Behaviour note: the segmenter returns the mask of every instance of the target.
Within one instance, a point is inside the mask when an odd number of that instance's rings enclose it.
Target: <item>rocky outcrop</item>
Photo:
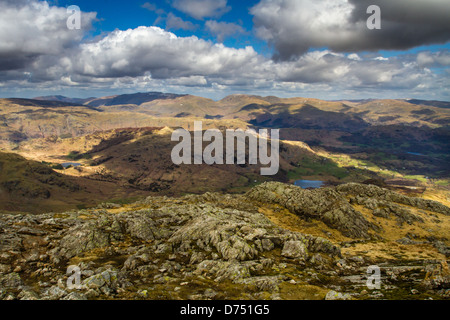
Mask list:
[[[50,277],[54,283],[41,280],[43,288],[25,296],[43,299],[84,299],[119,296],[129,287],[138,288],[140,279],[144,279],[149,286],[169,286],[194,281],[209,285],[207,278],[219,284],[230,282],[235,286],[258,288],[277,293],[277,285],[283,282],[278,276],[273,277],[272,273],[283,268],[278,265],[288,264],[295,268],[303,268],[310,264],[332,267],[341,256],[340,248],[326,239],[283,229],[274,224],[251,204],[244,206],[247,210],[237,209],[241,202],[240,196],[226,197],[229,202],[216,199],[215,194],[209,194],[210,201],[199,201],[198,196],[188,196],[181,199],[157,198],[148,198],[133,205],[136,209],[127,210],[114,206],[115,214],[107,210],[108,206],[102,205],[95,209],[77,211],[60,214],[0,216],[0,227],[6,231],[0,235],[3,245],[0,263],[5,274],[0,284],[6,290],[13,288],[12,293],[17,298],[23,284]],[[75,263],[81,272],[82,281],[78,290],[70,290],[64,285],[67,277],[63,270]],[[20,274],[10,272],[14,270],[20,270]],[[104,265],[108,261],[114,264]]]
[[[281,255],[285,257],[292,258],[301,259],[305,259],[308,255],[308,251],[306,245],[301,241],[288,241],[284,243],[283,249]]]
[[[117,219],[108,215],[105,215],[96,220],[84,223],[80,223],[66,231],[66,235],[61,240],[57,248],[51,252],[56,262],[60,262],[60,258],[67,260],[81,253],[97,248],[107,247],[109,245],[114,241],[119,241],[123,239],[123,227]]]
[[[384,202],[401,204],[417,208],[419,209],[431,211],[447,215],[450,215],[450,208],[436,201],[406,196],[390,190],[373,185],[365,185],[354,183],[350,183],[342,185],[336,187],[336,191],[344,194],[347,196],[351,196],[363,198],[371,198]]]
[[[345,294],[332,290],[328,292],[325,298],[325,300],[352,300],[352,299],[351,295],[347,294]]]
[[[448,265],[446,261],[444,261],[439,264],[429,265],[426,268],[426,274],[425,278],[422,283],[423,286],[428,289],[450,289],[450,270]]]
[[[254,188],[245,195],[250,199],[263,202],[279,204],[294,213],[305,219],[315,219],[323,221],[327,225],[340,231],[346,236],[356,238],[370,238],[369,229],[378,230],[378,227],[366,220],[363,215],[354,209],[344,195],[336,190],[329,188],[314,190],[305,190],[299,187],[275,182],[269,182],[260,185]]]
[[[325,238],[285,229],[277,225],[261,212],[274,204],[284,207],[304,219],[317,219],[347,235],[366,241],[379,228],[368,221],[353,205],[359,205],[379,216],[398,219],[402,223],[421,223],[417,216],[397,203],[389,202],[390,196],[373,187],[347,186],[310,191],[279,183],[264,183],[244,195],[224,195],[213,193],[185,196],[181,198],[151,197],[127,206],[104,204],[96,208],[62,213],[0,215],[0,299],[46,300],[126,299],[280,299],[287,289],[295,291],[295,286],[305,285],[323,289],[322,298],[331,290],[337,291],[327,295],[328,299],[355,298],[340,290],[341,277],[366,271],[358,270],[371,262],[370,258],[344,255],[338,245]],[[434,263],[423,283],[430,290],[447,290],[448,267],[442,266],[439,270]],[[447,252],[446,238],[432,238],[437,251]],[[75,274],[67,270],[78,270],[79,283],[75,289],[68,284]],[[421,206],[445,212],[446,208],[425,201]],[[392,281],[401,279],[396,273]],[[355,190],[360,190],[362,194],[354,194]]]
[[[263,203],[272,203],[280,205],[304,219],[312,219],[321,220],[330,227],[339,230],[343,235],[354,238],[371,238],[370,231],[381,232],[380,227],[370,222],[358,211],[354,208],[354,204],[361,205],[370,210],[374,216],[388,218],[395,217],[400,224],[406,223],[423,222],[423,219],[404,207],[409,206],[450,216],[450,208],[435,201],[409,197],[372,185],[364,185],[353,183],[341,185],[334,188],[323,188],[315,190],[306,190],[295,186],[274,182],[267,182],[250,190],[245,196],[249,199]]]

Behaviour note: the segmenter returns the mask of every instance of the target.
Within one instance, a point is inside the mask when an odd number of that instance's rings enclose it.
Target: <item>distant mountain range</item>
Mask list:
[[[174,98],[185,96],[176,94],[156,92],[146,92],[148,93],[143,93],[127,94],[112,96],[96,98],[97,97],[85,98],[71,98],[59,95],[49,96],[43,96],[34,98],[34,100],[47,101],[55,101],[67,103],[84,104],[89,105],[94,107],[103,106],[125,105],[128,104],[140,105],[144,103],[149,102],[156,100],[161,100],[176,99]]]
[[[429,100],[408,99],[407,99],[406,101],[409,103],[419,105],[424,105],[437,107],[442,108],[450,108],[450,102],[443,101]]]
[[[53,96],[45,96],[37,97],[33,98],[33,100],[46,101],[50,101],[61,102],[71,104],[84,104],[89,101],[96,99],[95,97],[83,99],[81,98],[71,98],[59,95],[55,95]]]
[[[103,97],[73,98],[60,95],[41,96],[33,98],[30,100],[51,101],[55,101],[73,104],[84,104],[96,107],[99,106],[110,106],[131,104],[136,105],[140,105],[157,100],[169,100],[189,96],[188,94],[178,94],[158,92],[149,92],[143,93],[139,92],[139,93],[116,95]],[[441,108],[450,108],[450,102],[446,101],[413,99],[396,99],[399,101],[403,101],[411,104],[418,105],[431,106]],[[256,97],[271,102],[282,100],[283,99],[274,96],[264,97],[248,95],[235,94],[224,98],[220,101],[232,100],[237,97]],[[360,104],[370,103],[374,101],[378,101],[383,99],[354,99],[350,100],[344,99],[339,100],[330,100],[330,102],[348,102]]]

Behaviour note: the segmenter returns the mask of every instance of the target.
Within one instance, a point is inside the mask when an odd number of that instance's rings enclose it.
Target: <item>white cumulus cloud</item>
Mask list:
[[[296,56],[300,56],[312,48],[321,48],[326,47],[331,50],[341,52],[353,52],[369,50],[392,49],[399,50],[408,49],[425,44],[444,43],[450,40],[450,1],[445,0],[309,0],[262,0],[251,9],[257,33],[259,37],[268,41],[273,45],[276,51],[275,58],[283,60],[288,60]],[[381,10],[381,30],[368,30],[367,25],[367,20],[370,16],[366,9],[371,5],[378,5]]]
[[[254,60],[258,59],[258,55],[251,46],[241,49],[228,48],[220,44],[216,44],[194,37],[178,37],[174,34],[157,27],[141,27],[124,31],[116,30],[97,42],[82,44],[80,50],[74,60],[78,62],[74,67],[76,72],[85,75],[95,77],[108,77],[139,76],[146,72],[150,72],[153,78],[164,79],[197,75],[209,76],[214,75],[225,77],[234,75],[237,71],[245,67]]]
[[[55,55],[58,56],[64,51],[78,45],[84,35],[84,31],[89,29],[91,24],[96,17],[96,13],[83,13],[81,30],[69,30],[66,23],[69,16],[66,9],[50,6],[46,2],[28,1],[26,6],[24,1],[20,2],[7,1],[9,2],[0,2],[0,70],[14,70],[28,66],[43,56]]]
[[[173,7],[180,11],[185,13],[196,19],[201,20],[205,18],[209,18],[213,17],[218,18],[232,9],[227,4],[227,0],[173,0],[172,3]]]
[[[227,38],[231,36],[235,36],[242,34],[246,32],[244,28],[238,24],[225,22],[220,22],[213,20],[208,20],[205,24],[206,29],[213,35],[216,37],[218,42],[222,42]]]

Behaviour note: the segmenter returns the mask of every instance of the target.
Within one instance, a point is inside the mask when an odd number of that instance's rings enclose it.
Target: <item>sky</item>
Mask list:
[[[83,98],[152,91],[197,95],[217,100],[231,94],[275,95],[281,97],[307,97],[330,100],[380,98],[403,99],[411,98],[450,101],[450,1],[446,0],[171,0],[152,1],[140,0],[0,0],[0,97],[18,97],[29,98],[48,95],[60,95]],[[374,4],[380,9],[379,16],[367,9]],[[67,10],[76,5],[81,12]],[[368,28],[375,23],[379,21],[379,28]]]

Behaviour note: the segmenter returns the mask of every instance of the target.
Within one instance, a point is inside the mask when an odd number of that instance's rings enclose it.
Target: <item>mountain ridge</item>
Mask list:
[[[62,102],[78,102],[83,101],[84,103],[98,99],[111,100],[118,97],[130,98],[143,97],[148,96],[151,100],[155,97],[177,97],[188,96],[192,94],[178,94],[167,92],[150,91],[152,92],[141,92],[121,94],[109,96],[82,98],[70,97],[59,95],[40,96],[29,99],[34,100],[61,101]],[[300,96],[288,98],[282,98],[274,96],[264,96],[248,94],[232,94],[216,101],[217,102],[226,102],[241,97],[254,98],[266,101],[270,103],[275,103],[285,99],[312,99],[310,98],[305,98]],[[426,105],[446,108],[450,107],[450,101],[417,99],[418,98],[399,99],[392,99],[390,100],[404,101],[413,104]],[[321,100],[327,102],[342,102],[365,103],[376,101],[389,100],[389,99],[370,98],[362,99],[350,99],[342,98],[344,99]],[[202,98],[209,99],[201,96],[196,96]],[[314,99],[317,100],[321,99]]]

